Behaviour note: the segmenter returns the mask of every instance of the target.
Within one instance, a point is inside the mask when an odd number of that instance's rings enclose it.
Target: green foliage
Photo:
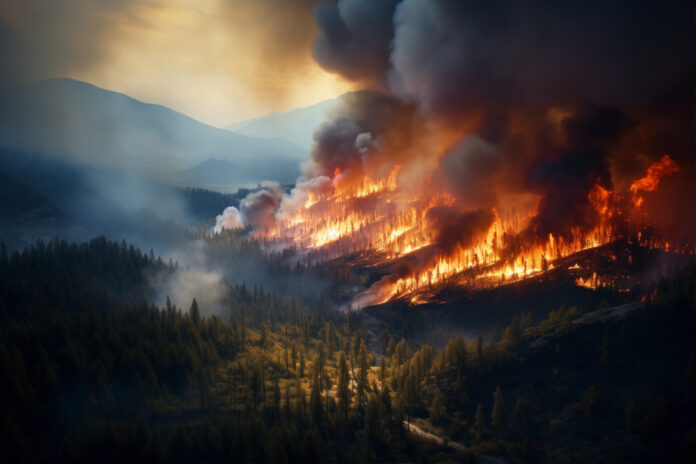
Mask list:
[[[593,417],[597,412],[599,407],[600,397],[598,390],[595,386],[590,386],[585,394],[580,401],[573,405],[573,410],[584,415],[588,417]]]
[[[530,423],[532,419],[532,407],[531,403],[527,399],[523,397],[518,397],[513,413],[513,417],[515,424],[518,429],[522,429]]]
[[[218,316],[207,317],[195,298],[186,312],[168,300],[164,309],[146,303],[150,293],[147,276],[177,272],[175,267],[126,245],[99,240],[75,246],[64,242],[41,243],[20,253],[0,253],[0,368],[4,375],[0,387],[2,437],[0,443],[10,459],[114,461],[161,461],[165,460],[255,462],[276,461],[320,462],[370,459],[384,461],[427,460],[427,449],[401,432],[402,409],[393,405],[392,396],[403,397],[406,385],[412,408],[420,394],[420,382],[431,368],[432,348],[420,351],[416,361],[408,344],[403,340],[396,351],[404,362],[397,369],[386,369],[378,387],[373,355],[368,351],[362,326],[355,317],[334,310],[320,298],[307,306],[296,298],[242,285],[229,286],[229,310],[224,321]],[[389,383],[400,384],[399,390],[392,394]],[[392,379],[392,374],[405,375],[411,380]],[[359,400],[353,401],[354,389]]]
[[[505,422],[505,409],[503,397],[502,392],[500,386],[497,387],[493,395],[493,406],[491,418],[491,424],[495,427],[502,427]]]
[[[429,409],[430,413],[430,417],[434,424],[439,425],[445,421],[447,417],[447,412],[443,397],[438,388],[433,391],[432,398]]]
[[[163,309],[147,303],[151,296],[148,275],[166,276],[178,268],[125,244],[112,243],[101,238],[80,246],[61,242],[40,243],[21,252],[0,251],[0,405],[1,445],[10,460],[213,461],[242,462],[407,461],[462,460],[453,449],[413,439],[402,426],[404,420],[431,425],[429,430],[448,440],[475,446],[474,451],[509,454],[512,461],[533,459],[570,436],[586,447],[596,443],[598,417],[626,423],[620,443],[639,442],[657,449],[672,437],[684,437],[693,423],[695,365],[692,336],[694,283],[688,274],[648,290],[661,300],[625,318],[618,338],[617,321],[593,328],[573,323],[578,309],[561,307],[535,327],[531,327],[531,313],[519,314],[484,346],[482,333],[476,341],[454,336],[442,350],[384,331],[370,340],[359,313],[339,313],[323,297],[300,298],[290,293],[242,284],[228,286],[228,309],[223,315],[207,317],[195,298],[185,311],[168,300]],[[666,368],[664,397],[640,396],[640,381],[624,385],[629,392],[625,398],[611,386],[618,379],[642,379],[663,353],[677,353],[678,374]],[[257,256],[259,249],[252,242],[228,233],[211,239],[212,248],[237,247],[237,255]],[[509,426],[502,390],[517,397]],[[611,361],[612,370],[598,368],[599,346]],[[487,427],[483,404],[490,405],[491,429]],[[654,333],[670,334],[668,349]],[[412,316],[405,332],[413,331],[419,316]],[[377,343],[378,362],[367,343]]]
[[[348,366],[345,353],[341,352],[339,353],[338,370],[338,377],[337,390],[339,409],[341,412],[343,421],[347,421],[348,417],[348,411],[351,404],[350,375],[349,376]]]
[[[472,427],[469,432],[471,436],[474,443],[480,443],[487,435],[487,429],[485,424],[485,420],[483,411],[483,407],[480,402],[477,406],[474,418],[474,422]]]

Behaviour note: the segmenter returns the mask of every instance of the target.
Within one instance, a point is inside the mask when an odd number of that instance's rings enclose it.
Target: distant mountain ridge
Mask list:
[[[311,148],[313,141],[313,133],[321,124],[329,118],[331,114],[338,106],[342,97],[338,97],[333,99],[325,100],[316,104],[306,107],[294,109],[284,112],[274,112],[252,119],[225,126],[223,128],[238,134],[254,137],[273,137],[287,140],[307,150]]]
[[[208,159],[219,159],[239,165],[238,177],[252,182],[262,180],[255,177],[264,167],[282,165],[283,169],[270,170],[268,179],[283,182],[293,181],[299,173],[299,162],[306,158],[306,151],[288,141],[275,138],[254,138],[207,125],[161,105],[145,103],[122,94],[100,88],[84,82],[62,78],[57,78],[28,85],[0,97],[0,144],[12,148],[49,154],[82,163],[166,174],[189,168]]]
[[[67,216],[49,199],[37,190],[17,179],[0,172],[0,241],[11,249],[23,247],[40,239],[49,240],[57,235],[68,234],[72,236],[82,236],[84,229]]]
[[[63,213],[47,198],[35,189],[19,181],[0,172],[0,216],[3,220],[12,219],[27,219],[35,217],[45,219],[60,220],[64,219]]]

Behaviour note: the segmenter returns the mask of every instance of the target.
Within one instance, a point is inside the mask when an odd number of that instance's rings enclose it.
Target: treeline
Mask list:
[[[471,340],[455,337],[439,352],[425,344],[413,353],[384,332],[382,366],[397,393],[396,404],[404,404],[411,421],[437,434],[471,447],[472,452],[502,456],[525,462],[591,461],[596,462],[651,462],[662,459],[682,461],[695,453],[696,407],[696,266],[693,262],[686,268],[645,288],[645,301],[614,308],[599,308],[591,314],[582,314],[574,307],[559,307],[537,324],[532,324],[531,313],[516,315],[509,326],[488,337]]]
[[[186,311],[169,302],[161,309],[146,302],[150,293],[147,276],[152,272],[175,272],[175,266],[129,246],[100,238],[86,244],[40,243],[21,252],[0,251],[0,352],[2,428],[2,448],[9,459],[113,461],[136,460],[228,461],[233,462],[268,461],[316,462],[320,461],[429,460],[440,451],[446,458],[454,453],[411,440],[401,425],[401,410],[393,405],[390,389],[373,375],[374,355],[367,350],[365,334],[357,317],[338,312],[320,299],[308,306],[296,298],[241,285],[232,287],[225,322],[217,316],[203,317],[195,299]]]
[[[314,299],[246,284],[230,285],[225,313],[207,318],[195,300],[184,310],[168,301],[162,309],[150,304],[149,274],[175,272],[177,267],[125,244],[98,239],[79,245],[56,241],[9,253],[0,247],[0,407],[2,411],[2,448],[10,459],[101,461],[325,462],[468,461],[480,454],[506,456],[512,461],[602,461],[676,459],[693,452],[696,405],[696,365],[693,336],[696,325],[696,265],[642,290],[646,301],[623,309],[605,308],[588,315],[571,306],[558,308],[538,323],[529,312],[516,315],[508,327],[471,340],[455,336],[441,350],[386,331],[369,335],[360,313],[340,313],[318,292]],[[210,238],[222,248],[253,257],[259,252],[253,242],[232,233]],[[454,448],[422,440],[407,432],[405,422],[458,444]],[[278,269],[297,271],[284,256],[276,256]]]

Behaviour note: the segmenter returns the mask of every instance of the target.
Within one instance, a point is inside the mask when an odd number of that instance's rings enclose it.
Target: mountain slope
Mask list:
[[[238,134],[254,137],[275,137],[287,140],[307,150],[312,147],[312,134],[320,124],[325,121],[332,111],[338,106],[341,97],[326,100],[311,106],[292,110],[285,112],[275,112],[249,120],[229,125],[223,128]]]
[[[34,188],[14,178],[0,172],[0,242],[4,242],[10,249],[23,247],[40,239],[47,240],[57,236],[64,236],[68,234],[72,236],[79,236],[85,231],[64,214],[55,204]]]
[[[255,185],[259,182],[250,182],[246,179],[250,177],[258,179],[287,179],[287,173],[293,173],[298,165],[292,160],[277,160],[266,165],[241,168],[239,164],[219,159],[208,159],[188,169],[178,171],[168,178],[170,182],[176,185],[204,188],[222,192],[236,191],[238,187]],[[283,183],[288,184],[293,183],[296,177]],[[234,185],[233,189],[228,187]]]
[[[210,158],[235,162],[240,166],[242,177],[246,168],[258,171],[259,167],[282,160],[297,163],[307,156],[302,149],[284,140],[274,139],[256,139],[207,125],[163,106],[144,103],[125,95],[99,88],[83,82],[61,78],[48,80],[23,87],[0,101],[0,143],[12,148],[45,153],[88,164],[164,173],[184,169]],[[296,172],[288,173],[280,181],[293,181],[300,170],[296,168]],[[264,180],[248,178],[249,181]]]
[[[187,227],[198,225],[213,218],[229,205],[235,205],[249,192],[242,189],[235,195],[223,194],[207,190],[176,187],[131,171],[86,166],[55,158],[24,153],[0,147],[0,239],[12,248],[25,246],[39,239],[63,238],[71,240],[83,240],[100,234],[117,241],[124,239],[136,243],[144,249],[166,250],[188,239]]]
[[[28,186],[17,180],[7,176],[0,172],[0,216],[4,219],[35,216],[40,212],[43,217],[47,218],[58,219],[62,217],[60,210],[38,191]]]

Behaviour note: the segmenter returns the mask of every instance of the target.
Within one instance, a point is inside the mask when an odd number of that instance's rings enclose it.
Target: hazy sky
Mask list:
[[[127,94],[143,101],[162,104],[214,125],[224,125],[269,112],[307,105],[342,94],[352,88],[349,83],[322,70],[312,59],[311,46],[316,30],[311,14],[311,0],[109,0],[91,1],[69,0],[3,0],[0,4],[0,59],[5,81],[31,82],[54,77],[70,77]]]

